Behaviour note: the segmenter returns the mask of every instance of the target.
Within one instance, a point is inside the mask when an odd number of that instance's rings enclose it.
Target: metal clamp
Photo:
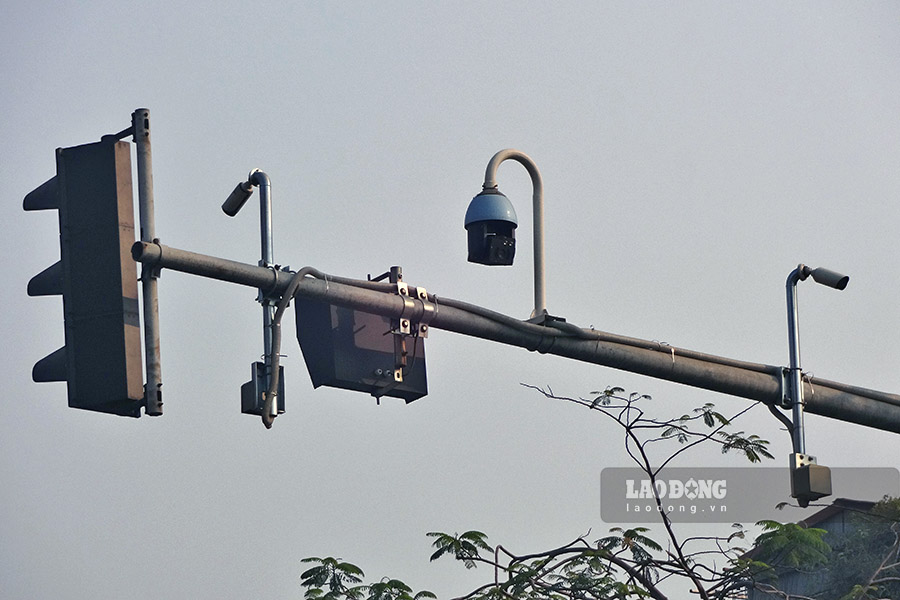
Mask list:
[[[379,398],[404,382],[404,373],[409,366],[410,355],[409,338],[413,338],[413,356],[415,356],[415,346],[418,342],[416,338],[427,337],[429,325],[437,312],[436,305],[428,301],[427,291],[423,288],[410,286],[402,280],[402,268],[394,265],[390,270],[375,277],[369,276],[367,280],[377,282],[387,279],[394,288],[394,292],[404,303],[399,317],[391,320],[390,330],[386,333],[393,334],[394,364],[392,370],[380,371],[387,380],[386,384],[377,386],[372,395]],[[417,301],[421,302],[421,312]]]
[[[791,408],[793,404],[792,396],[793,398],[791,387],[791,381],[789,376],[790,372],[790,368],[786,367],[782,367],[780,385],[781,399],[780,406],[783,408]]]
[[[423,287],[415,287],[417,297],[422,303],[422,315],[418,323],[418,335],[423,338],[427,338],[430,324],[437,314],[437,308],[436,304],[429,302],[427,290]]]
[[[789,458],[790,464],[790,469],[793,471],[805,466],[818,464],[815,456],[799,453],[792,453]]]
[[[397,289],[397,293],[402,300],[404,305],[401,315],[395,324],[394,332],[401,335],[411,335],[412,331],[412,323],[410,318],[404,316],[408,312],[412,313],[415,309],[415,304],[412,298],[410,298],[409,286],[403,281],[396,282]]]

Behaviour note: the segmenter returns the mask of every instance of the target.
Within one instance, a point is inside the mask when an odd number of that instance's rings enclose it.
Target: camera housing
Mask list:
[[[468,239],[468,261],[491,266],[508,266],[513,264],[515,253],[515,230],[518,224],[516,213],[509,199],[495,187],[486,188],[471,200],[465,216],[465,227]]]

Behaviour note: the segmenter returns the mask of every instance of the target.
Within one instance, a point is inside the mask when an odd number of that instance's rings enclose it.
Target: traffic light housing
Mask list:
[[[32,278],[28,285],[28,296],[62,295],[65,327],[65,346],[36,363],[31,374],[35,382],[66,381],[69,407],[140,418],[144,399],[141,354],[141,338],[136,265],[129,251],[135,240],[130,146],[127,142],[105,141],[56,150],[57,175],[24,197],[24,210],[58,209],[61,260]]]
[[[398,352],[399,338],[391,319],[385,317],[302,297],[295,297],[297,337],[314,389],[323,386],[366,392],[378,398],[385,396],[401,398],[409,403],[427,394],[427,384],[424,339],[417,335],[408,337],[402,344],[403,351]]]

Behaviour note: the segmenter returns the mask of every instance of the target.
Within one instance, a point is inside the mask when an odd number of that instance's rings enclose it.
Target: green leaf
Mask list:
[[[794,568],[818,566],[825,563],[831,550],[827,543],[822,539],[827,530],[816,528],[808,528],[792,523],[782,524],[769,520],[757,522],[765,531],[756,538],[757,558],[771,565]]]
[[[475,568],[475,559],[480,558],[480,551],[493,552],[492,548],[486,543],[487,535],[479,531],[472,530],[464,533],[451,535],[440,532],[429,532],[427,536],[436,538],[432,545],[436,550],[431,556],[430,560],[433,561],[446,554],[451,554],[458,560],[462,561],[467,568]]]

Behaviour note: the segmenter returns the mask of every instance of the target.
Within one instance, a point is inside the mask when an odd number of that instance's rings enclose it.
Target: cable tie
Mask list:
[[[673,365],[675,364],[675,347],[670,345],[668,342],[662,342],[658,340],[651,340],[656,343],[661,351],[663,346],[668,347],[670,351]]]

